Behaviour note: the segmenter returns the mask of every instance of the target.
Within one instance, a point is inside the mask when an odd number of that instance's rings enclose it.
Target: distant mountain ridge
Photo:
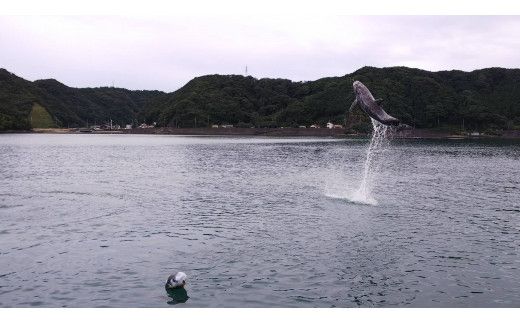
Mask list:
[[[34,103],[41,105],[48,111],[58,126],[65,127],[85,126],[89,122],[103,122],[109,119],[121,125],[137,121],[157,122],[159,126],[182,127],[206,127],[216,124],[232,124],[237,127],[296,127],[300,125],[323,124],[329,121],[360,131],[367,130],[369,119],[359,111],[347,116],[345,113],[353,100],[352,81],[359,80],[369,87],[375,98],[384,98],[384,107],[387,112],[418,128],[446,128],[485,131],[497,131],[507,129],[520,129],[520,69],[489,68],[468,72],[454,70],[450,71],[431,72],[407,67],[390,67],[386,68],[364,67],[352,73],[339,77],[329,77],[307,82],[295,82],[284,79],[257,79],[250,76],[230,75],[208,75],[195,78],[178,90],[170,93],[158,91],[132,91],[124,89],[107,87],[93,88],[71,88],[53,79],[30,82],[0,68],[0,129],[30,129],[29,115]]]

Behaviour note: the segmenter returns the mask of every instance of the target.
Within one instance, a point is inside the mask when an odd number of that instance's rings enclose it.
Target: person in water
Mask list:
[[[166,303],[172,305],[180,303],[185,303],[189,298],[188,294],[184,287],[186,283],[187,277],[185,273],[181,272],[177,272],[177,273],[169,276],[166,282],[165,287],[167,294],[172,299]]]
[[[183,272],[176,272],[178,273],[169,276],[165,285],[165,288],[170,289],[179,288],[183,287],[186,283],[187,275]]]

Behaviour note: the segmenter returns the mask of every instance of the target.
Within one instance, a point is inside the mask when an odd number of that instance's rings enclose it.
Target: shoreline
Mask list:
[[[168,128],[143,128],[112,130],[94,131],[89,132],[81,131],[77,128],[38,128],[30,130],[22,130],[2,131],[0,134],[5,133],[35,133],[58,134],[132,134],[165,135],[200,136],[253,136],[276,137],[321,137],[344,138],[367,138],[369,134],[354,133],[350,134],[345,133],[345,129],[311,128]],[[391,138],[398,139],[483,139],[487,138],[504,139],[520,139],[520,130],[509,130],[503,131],[501,135],[473,135],[456,133],[430,129],[413,129],[394,133]]]

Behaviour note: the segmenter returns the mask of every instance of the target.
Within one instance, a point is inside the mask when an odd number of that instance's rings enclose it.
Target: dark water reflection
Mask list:
[[[169,289],[165,288],[166,292],[171,299],[166,304],[173,305],[185,303],[188,301],[189,297],[187,293],[186,289],[181,287],[182,288]]]
[[[327,193],[340,194],[359,185],[367,140],[276,139],[155,136],[17,134],[0,137],[0,306],[81,307],[159,307],[163,306],[226,307],[503,307],[520,306],[520,143],[511,141],[393,141],[374,185],[375,206],[350,203],[347,199],[330,198]],[[184,304],[164,291],[164,279],[178,269],[188,273],[187,300]]]

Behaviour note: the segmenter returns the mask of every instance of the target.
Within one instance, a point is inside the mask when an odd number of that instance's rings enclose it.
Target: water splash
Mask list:
[[[384,159],[384,154],[389,145],[389,136],[391,128],[371,119],[373,128],[372,137],[366,152],[366,158],[364,164],[364,168],[359,186],[354,187],[349,185],[345,188],[344,182],[353,183],[352,178],[345,178],[340,181],[336,180],[326,186],[325,194],[331,198],[344,199],[354,203],[373,205],[377,205],[378,203],[373,194],[373,189]],[[339,172],[335,172],[334,177],[342,177]],[[334,185],[340,183],[344,184],[340,186]],[[359,178],[354,182],[358,183]]]
[[[378,204],[377,200],[373,197],[372,191],[375,177],[378,173],[383,161],[383,156],[388,146],[389,142],[387,138],[388,126],[384,125],[373,119],[371,119],[373,128],[372,138],[368,147],[364,168],[363,176],[358,190],[353,193],[351,197],[351,201],[366,204],[376,205]]]

